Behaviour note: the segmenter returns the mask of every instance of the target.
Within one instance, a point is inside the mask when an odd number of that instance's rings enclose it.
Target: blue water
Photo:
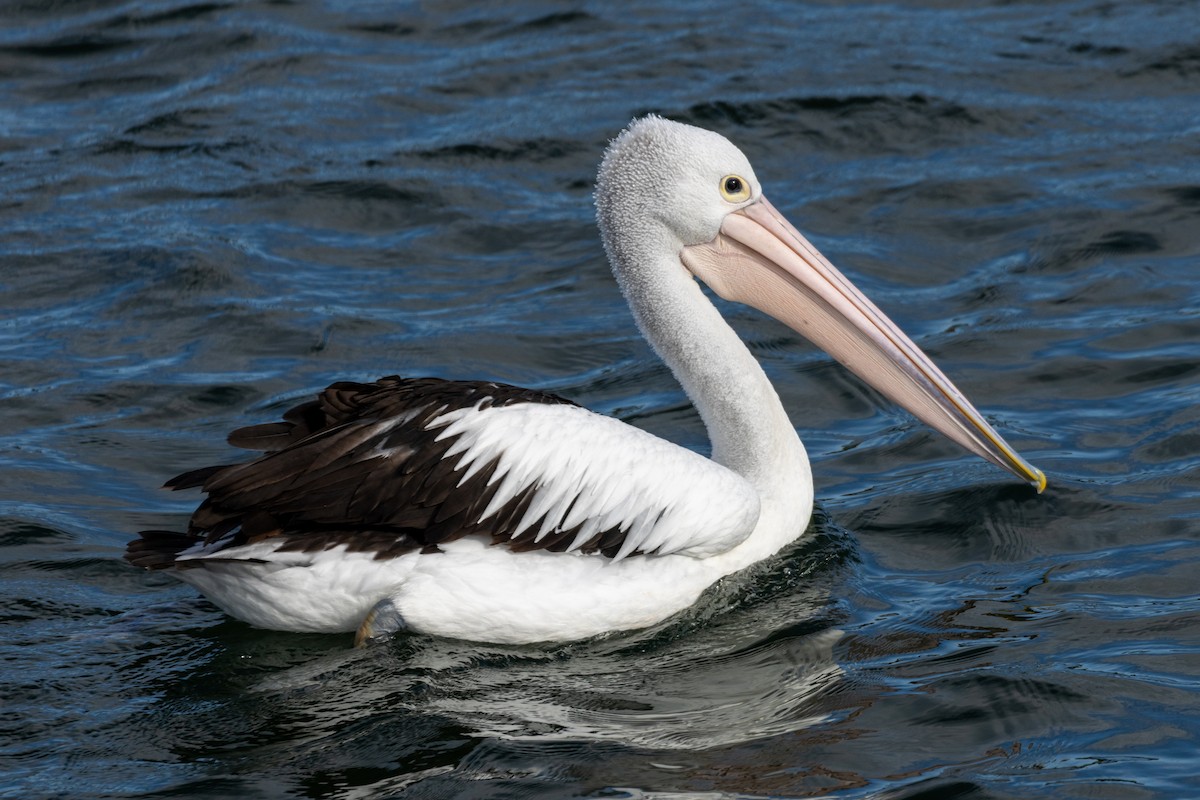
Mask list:
[[[0,25],[0,797],[675,798],[1180,798],[1200,795],[1200,522],[1200,40],[1193,2],[866,3],[481,4],[96,2],[6,3]],[[743,307],[721,306],[772,376],[813,458],[820,507],[805,541],[711,591],[695,609],[652,630],[558,647],[502,648],[411,636],[356,651],[347,637],[260,632],[224,616],[186,586],[126,565],[120,554],[136,529],[180,527],[196,498],[157,489],[174,473],[238,457],[223,441],[228,429],[266,420],[331,381],[394,374],[496,379],[551,390],[701,451],[705,431],[671,376],[639,338],[608,272],[591,217],[590,188],[603,146],[634,116],[651,111],[720,131],[746,150],[774,203],[915,338],[1051,483],[1041,497],[927,430],[789,331]]]

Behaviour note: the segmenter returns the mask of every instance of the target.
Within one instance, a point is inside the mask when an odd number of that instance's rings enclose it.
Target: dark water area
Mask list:
[[[1200,390],[1200,12],[1193,2],[674,3],[642,8],[605,4],[7,2],[0,19],[0,797],[675,798],[1179,798],[1200,796]],[[121,560],[133,530],[181,526],[196,499],[157,488],[174,473],[238,456],[223,440],[230,428],[266,420],[331,381],[398,374],[493,379],[548,389],[703,452],[705,430],[670,375],[639,337],[609,274],[594,226],[590,192],[602,148],[633,116],[652,111],[723,132],[747,152],[774,203],[919,342],[1051,484],[1041,497],[924,428],[789,331],[745,307],[722,306],[774,380],[813,458],[819,508],[807,538],[760,566],[717,585],[696,608],[649,631],[554,647],[501,648],[410,635],[360,650],[347,637],[262,632],[224,616],[190,588]]]

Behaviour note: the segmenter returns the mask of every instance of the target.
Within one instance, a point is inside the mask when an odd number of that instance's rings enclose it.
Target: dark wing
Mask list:
[[[438,438],[443,429],[429,424],[437,417],[455,409],[483,409],[525,403],[575,406],[570,401],[554,395],[497,383],[391,377],[371,383],[338,382],[325,389],[317,398],[286,411],[283,421],[238,429],[228,436],[230,444],[266,453],[249,463],[208,467],[181,474],[165,484],[173,490],[201,487],[208,495],[192,516],[186,533],[145,531],[127,547],[126,559],[137,565],[155,569],[176,566],[175,555],[191,546],[219,544],[222,550],[278,536],[281,550],[311,552],[345,544],[353,551],[372,552],[381,560],[416,550],[433,551],[438,545],[466,535],[484,534],[515,549],[565,549],[572,541],[571,530],[533,544],[532,537],[510,537],[509,530],[525,512],[535,493],[532,486],[483,522],[478,519],[498,488],[488,484],[496,465],[485,466],[459,487],[461,474],[444,455],[455,443],[454,437]],[[581,549],[615,553],[621,542],[620,531],[600,531]]]
[[[340,546],[384,560],[417,550],[435,552],[440,545],[465,536],[483,536],[512,550],[578,551],[619,558],[638,553],[680,553],[702,557],[727,550],[748,537],[758,518],[758,495],[744,479],[699,455],[549,394],[498,384],[390,377],[371,383],[334,383],[315,400],[287,411],[283,422],[241,428],[229,437],[232,444],[266,451],[260,458],[245,464],[205,468],[180,475],[166,484],[173,489],[200,487],[209,495],[192,516],[186,534],[147,530],[127,548],[127,560],[148,568],[200,566],[232,548],[275,539],[278,552],[316,552]]]

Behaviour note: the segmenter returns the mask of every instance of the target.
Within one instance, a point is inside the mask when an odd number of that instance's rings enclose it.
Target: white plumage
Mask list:
[[[957,442],[1042,489],[1046,479],[1008,446],[922,352],[840,274],[767,201],[745,156],[720,135],[654,117],[636,121],[611,144],[601,165],[595,200],[606,253],[639,326],[695,403],[712,439],[712,460],[553,396],[496,384],[386,378],[371,384],[337,384],[285,415],[285,421],[236,431],[230,441],[266,453],[254,462],[187,472],[167,484],[173,488],[202,487],[208,495],[183,534],[150,530],[130,544],[127,559],[143,567],[171,570],[231,614],[260,627],[299,631],[353,631],[362,639],[401,629],[461,638],[513,643],[573,639],[653,624],[687,607],[714,581],[772,554],[806,530],[814,498],[806,452],[763,370],[700,290],[697,277],[722,295],[765,310],[825,347],[860,376]]]
[[[620,526],[629,530],[613,561],[620,561],[636,550],[644,554],[677,553],[703,559],[729,550],[749,537],[759,517],[759,497],[743,478],[704,457],[615,420],[574,406],[522,404],[480,411],[472,408],[448,412],[434,422],[447,425],[441,436],[457,438],[446,458],[459,457],[454,467],[463,471],[460,486],[484,464],[496,458],[500,462],[490,482],[501,486],[480,518],[486,520],[523,491],[537,485],[536,497],[514,528],[518,535],[536,526],[535,542],[552,532],[582,526],[567,551],[572,553],[599,531]]]

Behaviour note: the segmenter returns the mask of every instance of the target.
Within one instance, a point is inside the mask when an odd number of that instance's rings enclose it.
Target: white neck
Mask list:
[[[703,293],[699,285],[678,259],[676,245],[660,233],[636,239],[623,230],[616,243],[610,233],[605,238],[617,278],[642,332],[676,376],[701,415],[712,442],[712,459],[745,478],[759,492],[762,508],[759,525],[748,541],[724,556],[729,572],[765,557],[802,534],[811,513],[813,486],[807,455],[775,391],[757,361]]]

